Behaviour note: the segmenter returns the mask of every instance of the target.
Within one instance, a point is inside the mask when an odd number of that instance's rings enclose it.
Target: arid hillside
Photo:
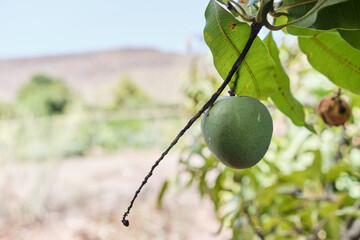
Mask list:
[[[97,101],[106,100],[113,86],[120,80],[122,76],[128,76],[132,79],[148,93],[154,99],[169,103],[177,103],[181,101],[181,84],[186,78],[192,57],[189,55],[183,55],[171,53],[166,53],[149,49],[123,49],[119,50],[92,53],[58,56],[8,60],[0,60],[0,101],[11,101],[16,95],[18,88],[36,74],[45,74],[55,78],[60,78],[82,95],[87,101]]]

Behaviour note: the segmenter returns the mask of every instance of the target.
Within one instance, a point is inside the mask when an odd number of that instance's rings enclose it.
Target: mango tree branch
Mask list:
[[[238,69],[242,63],[251,46],[257,35],[262,27],[262,24],[254,22],[251,25],[251,32],[248,40],[244,48],[239,57],[234,64],[231,69],[228,75],[222,84],[218,89],[199,111],[196,115],[192,117],[186,125],[179,133],[169,146],[161,155],[159,159],[155,162],[150,171],[144,179],[137,191],[135,193],[126,212],[124,213],[123,217],[122,222],[125,226],[129,226],[129,221],[126,219],[129,214],[132,207],[138,195],[148,180],[152,175],[155,169],[172,148],[172,147],[176,145],[178,141],[184,134],[193,124],[208,108],[212,106],[221,93],[225,88],[231,80],[233,76]]]

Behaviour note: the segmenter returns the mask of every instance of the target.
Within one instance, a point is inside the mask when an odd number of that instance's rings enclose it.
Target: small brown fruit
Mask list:
[[[348,104],[343,98],[339,97],[335,97],[327,96],[322,99],[317,107],[316,111],[322,118],[325,123],[331,126],[336,126],[343,125],[350,117],[351,112],[350,108]]]

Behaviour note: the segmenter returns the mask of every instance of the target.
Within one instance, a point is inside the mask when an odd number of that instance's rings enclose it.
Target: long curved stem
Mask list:
[[[266,21],[265,24],[266,27],[270,30],[274,31],[281,30],[281,29],[290,25],[292,25],[300,21],[301,21],[306,18],[312,14],[320,8],[322,4],[323,4],[328,0],[320,0],[320,2],[318,6],[314,7],[303,16],[295,20],[288,23],[277,26],[274,26],[270,24],[270,23]]]
[[[240,66],[245,58],[246,55],[249,51],[252,44],[263,25],[260,23],[253,22],[251,25],[251,32],[248,40],[244,48],[239,57],[236,61],[232,67],[223,83],[207,102],[205,103],[198,113],[193,116],[182,130],[178,134],[169,146],[161,155],[151,168],[151,169],[144,179],[137,191],[135,193],[126,212],[124,213],[123,217],[122,222],[124,226],[129,226],[129,221],[126,219],[129,214],[132,207],[138,195],[148,180],[152,175],[155,169],[160,163],[172,148],[172,147],[176,145],[178,141],[184,134],[193,124],[205,111],[207,109],[212,106],[221,93],[225,88],[231,80],[233,76]]]

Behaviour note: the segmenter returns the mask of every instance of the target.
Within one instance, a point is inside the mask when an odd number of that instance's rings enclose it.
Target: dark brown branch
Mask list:
[[[258,236],[261,240],[265,240],[265,236],[260,226],[257,226],[253,221],[248,209],[248,206],[245,206],[244,209],[244,211],[248,219],[249,223],[249,224],[253,230]]]
[[[172,147],[176,145],[178,141],[184,134],[193,124],[208,108],[212,106],[221,93],[225,88],[231,80],[233,76],[238,69],[242,63],[252,44],[260,30],[263,25],[255,22],[251,24],[251,32],[248,40],[244,48],[239,57],[236,61],[232,67],[223,83],[207,102],[204,105],[195,116],[192,117],[186,125],[179,133],[166,150],[161,154],[160,158],[156,161],[138,189],[135,193],[126,212],[124,213],[123,217],[122,222],[125,226],[129,226],[129,222],[126,218],[129,214],[132,207],[137,197],[141,190],[148,180],[152,175],[154,170],[168,153]]]

